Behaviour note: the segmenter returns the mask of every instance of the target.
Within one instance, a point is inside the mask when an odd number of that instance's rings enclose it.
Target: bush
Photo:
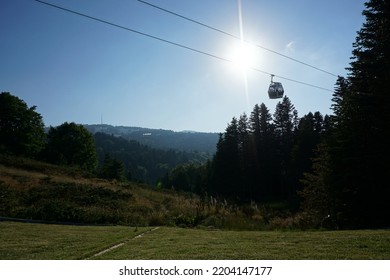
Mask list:
[[[0,216],[8,217],[9,216],[13,216],[15,211],[18,207],[19,203],[20,195],[19,191],[16,190],[5,185],[0,181]]]
[[[174,220],[174,224],[181,227],[195,227],[197,224],[198,226],[199,221],[198,217],[191,215],[182,215],[182,214],[172,219]]]

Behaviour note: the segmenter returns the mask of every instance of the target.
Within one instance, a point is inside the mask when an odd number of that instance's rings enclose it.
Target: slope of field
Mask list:
[[[76,169],[61,167],[25,159],[0,157],[0,216],[13,218],[41,220],[52,222],[80,223],[89,224],[108,224],[141,226],[174,224],[178,217],[193,217],[196,212],[196,206],[199,199],[190,195],[179,194],[169,190],[160,190],[146,185],[130,182],[109,181],[95,178],[90,174],[84,174]]]
[[[0,217],[40,220],[50,222],[86,224],[103,224],[137,226],[169,226],[176,225],[190,227],[198,226],[229,229],[256,230],[265,228],[269,223],[272,227],[273,210],[260,208],[255,205],[247,205],[239,206],[228,203],[224,200],[209,196],[200,197],[194,194],[158,188],[133,182],[123,182],[103,180],[71,167],[57,166],[22,158],[0,156]]]

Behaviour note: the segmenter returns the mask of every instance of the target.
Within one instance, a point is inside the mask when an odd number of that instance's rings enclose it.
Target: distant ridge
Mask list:
[[[195,151],[202,152],[210,154],[214,154],[216,150],[216,145],[219,138],[219,133],[211,133],[191,131],[189,130],[177,132],[171,130],[157,129],[127,126],[116,126],[105,124],[95,124],[91,125],[83,125],[87,130],[94,134],[98,132],[106,133],[118,137],[122,137],[129,140],[134,140],[139,142],[142,144],[161,149],[171,149],[190,152]]]

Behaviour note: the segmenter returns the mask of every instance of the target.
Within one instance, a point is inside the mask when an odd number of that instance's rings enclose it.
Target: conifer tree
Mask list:
[[[274,131],[274,125],[272,122],[272,116],[264,103],[260,105],[255,105],[250,118],[250,125],[252,137],[252,156],[251,160],[252,164],[252,175],[254,187],[256,190],[257,199],[263,201],[271,198],[274,194],[274,187],[279,184],[279,180],[277,179],[279,166],[276,154],[277,150]]]
[[[224,134],[221,134],[217,146],[217,151],[214,157],[213,168],[212,185],[215,193],[222,196],[231,196],[235,194],[240,185],[241,179],[240,174],[239,153],[238,122],[235,116],[227,127]]]
[[[290,192],[290,196],[288,196],[294,200],[294,206],[298,209],[297,192],[302,189],[301,179],[302,180],[305,173],[312,171],[312,164],[311,160],[315,155],[315,150],[320,143],[324,129],[324,119],[320,112],[315,112],[314,114],[310,112],[306,115],[300,118],[298,127],[295,133],[294,144],[291,150],[288,171],[289,186]]]
[[[349,70],[350,87],[344,98],[341,106],[343,114],[335,115],[338,122],[338,147],[341,152],[334,156],[343,156],[341,170],[345,176],[343,180],[343,186],[352,197],[345,198],[345,204],[349,205],[346,215],[352,226],[361,227],[372,227],[389,225],[390,217],[390,205],[385,197],[389,197],[388,179],[386,175],[390,166],[389,141],[384,137],[390,125],[390,94],[390,2],[383,0],[371,0],[365,4],[367,9],[362,13],[367,19],[358,33],[354,44],[353,55]]]
[[[253,188],[253,184],[251,181],[251,176],[250,172],[251,164],[251,155],[250,142],[249,123],[247,115],[244,112],[240,117],[238,121],[238,146],[240,171],[241,185],[242,193],[247,197],[253,198],[254,192]]]
[[[286,197],[292,194],[291,193],[289,186],[290,183],[287,175],[291,149],[292,149],[294,137],[294,133],[296,129],[298,121],[298,114],[296,109],[287,96],[285,96],[282,101],[277,104],[276,109],[274,115],[274,122],[275,126],[276,138],[278,145],[278,149],[279,173],[277,176],[280,180],[279,186],[277,190],[278,196],[282,197]]]
[[[279,136],[287,139],[291,139],[293,132],[297,126],[298,120],[298,114],[296,109],[287,96],[285,96],[282,101],[277,104],[276,109],[274,115],[274,119],[275,127]]]
[[[327,197],[331,197],[333,202],[326,207],[318,205],[318,210],[327,208],[328,213],[333,221],[342,227],[352,227],[356,228],[389,226],[390,220],[390,206],[388,199],[390,195],[387,173],[390,167],[390,154],[388,146],[389,142],[385,136],[390,125],[390,52],[390,2],[383,0],[371,0],[365,4],[367,9],[363,13],[366,19],[353,45],[352,60],[348,69],[350,73],[347,79],[341,78],[337,80],[333,102],[332,133],[326,137],[326,154],[320,154],[318,158],[326,170],[317,166],[314,174],[318,182],[323,182],[322,186],[317,184],[318,190],[324,190]],[[316,186],[315,180],[309,180],[305,191]],[[306,195],[306,202],[315,199]],[[313,195],[322,192],[312,192]]]
[[[115,158],[114,158],[109,154],[105,154],[104,160],[99,172],[101,177],[105,179],[115,180],[122,181],[125,179],[125,168],[123,162]]]

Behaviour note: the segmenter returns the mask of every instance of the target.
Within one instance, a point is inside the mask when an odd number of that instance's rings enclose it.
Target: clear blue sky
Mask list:
[[[243,71],[233,64],[72,14],[29,0],[0,0],[0,91],[8,91],[26,101],[29,106],[36,105],[46,125],[56,126],[66,121],[84,124],[101,123],[101,116],[106,124],[168,129],[177,131],[190,130],[209,132],[223,132],[232,118],[245,112],[249,115],[255,104],[265,103],[272,114],[279,100],[269,100],[267,93],[270,76],[250,69]],[[242,32],[244,39],[336,74],[345,76],[350,60],[353,42],[364,21],[362,14],[364,7],[364,0],[241,0]],[[48,2],[224,58],[232,59],[232,51],[240,41],[133,0],[47,0]],[[237,36],[241,36],[237,0],[146,0],[151,3]],[[259,48],[251,48],[250,66],[273,74],[333,90],[336,77],[312,69]],[[332,93],[275,77],[284,84],[285,92],[297,109],[299,116],[316,111],[326,114],[330,113]]]

